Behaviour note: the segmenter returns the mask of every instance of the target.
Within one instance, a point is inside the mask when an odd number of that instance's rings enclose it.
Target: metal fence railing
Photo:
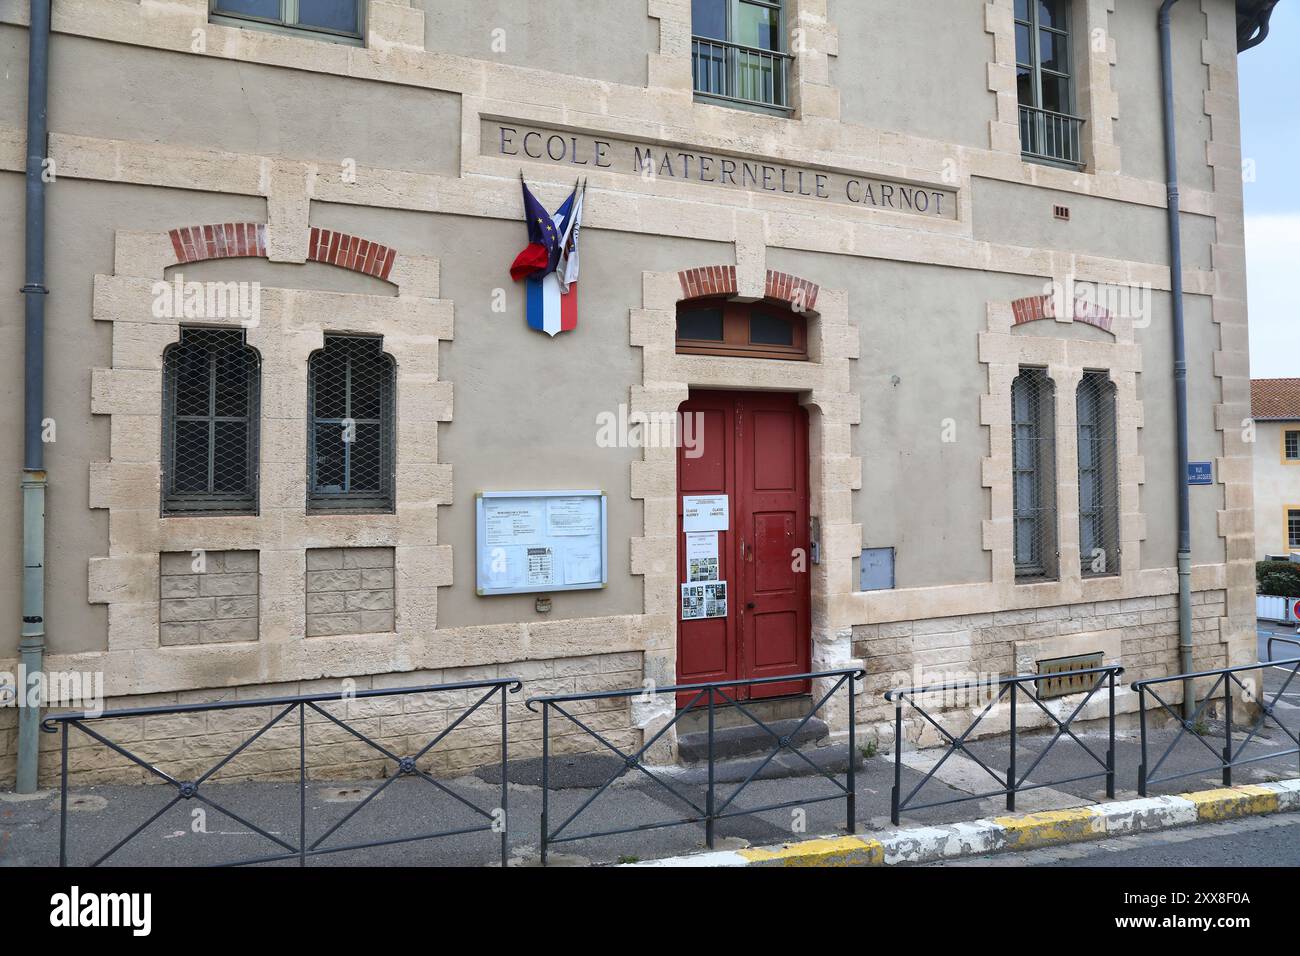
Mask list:
[[[666,687],[530,697],[525,704],[535,713],[540,705],[542,718],[542,806],[540,820],[540,852],[543,865],[552,844],[703,823],[708,847],[714,847],[715,822],[728,818],[746,816],[834,800],[845,800],[847,832],[854,833],[856,806],[855,779],[855,682],[866,677],[863,669],[842,669],[810,673]],[[618,758],[622,764],[609,779],[556,826],[550,826],[550,765],[552,754],[551,715],[569,722]],[[578,702],[639,698],[648,695],[682,695],[687,702],[657,731],[632,753],[624,751],[565,706]],[[669,794],[689,814],[680,818],[579,833],[572,832],[569,827],[620,779],[635,770]],[[661,768],[648,767],[643,758],[687,713],[706,711],[707,727],[707,782],[702,805],[669,780]],[[741,783],[727,793],[720,793],[716,778],[716,710],[719,705],[730,706],[771,737],[771,749]],[[783,750],[802,760],[816,775],[832,783],[831,793],[753,807],[739,807],[735,801]],[[829,682],[832,686],[815,700],[794,728],[779,732],[755,715],[735,693],[736,688],[816,679]],[[843,689],[847,696],[848,728],[848,758],[844,782],[812,761],[797,746],[801,730]]]
[[[101,866],[179,803],[193,800],[243,826],[276,847],[276,852],[253,858],[224,861],[220,865],[232,866],[295,860],[302,866],[311,857],[487,831],[499,832],[501,864],[507,863],[507,694],[521,691],[522,683],[512,678],[334,693],[48,715],[42,724],[45,732],[61,734],[59,866],[68,866],[69,735],[73,730],[84,734],[177,791],[167,803],[87,865]],[[99,731],[96,726],[116,719],[244,710],[269,707],[272,717],[206,771],[193,779],[180,779],[136,754]],[[295,839],[254,822],[217,801],[206,787],[219,772],[275,727],[297,725],[298,828]],[[313,838],[309,831],[307,790],[309,737],[314,726],[333,726],[373,749],[390,771],[385,780],[339,819],[325,827]],[[498,807],[484,808],[446,786],[418,764],[491,699],[498,698],[501,775]],[[442,795],[469,809],[483,823],[362,842],[340,843],[331,839],[396,781],[404,777],[421,778]],[[428,743],[413,752],[399,754],[324,707],[330,702],[396,696],[447,695],[449,713],[460,713],[439,729],[430,729]],[[466,694],[474,701],[467,705],[454,703]]]
[[[790,54],[708,38],[692,37],[692,67],[694,91],[711,97],[743,103],[786,109],[790,107],[788,92]]]
[[[1084,118],[1023,105],[1019,106],[1019,119],[1022,153],[1029,158],[1077,166],[1082,166],[1081,134]]]
[[[1069,671],[1070,678],[1092,677],[1091,686],[1064,721],[1051,711],[1031,689],[1063,675],[1028,675],[939,684],[888,691],[884,698],[895,705],[894,781],[891,796],[891,822],[899,826],[901,812],[1005,795],[1007,811],[1014,811],[1017,793],[1105,777],[1107,797],[1115,796],[1115,684],[1125,668],[1115,665]],[[947,741],[946,751],[905,796],[902,791],[902,768],[903,717],[905,704],[912,708]],[[997,783],[997,789],[924,803],[913,802],[953,755],[959,753],[974,762]],[[1009,711],[1009,737],[1006,771],[998,772],[970,748],[971,737],[987,716],[1005,703]],[[1018,771],[1018,698],[1024,696],[1057,727],[1054,735],[1023,772]],[[1061,739],[1068,735],[1101,769],[1095,772],[1058,780],[1030,782],[1030,778]],[[959,735],[949,732],[926,707],[929,696],[987,692],[991,699]],[[1101,688],[1107,687],[1109,740],[1105,756],[1099,755],[1072,731],[1072,724]]]
[[[1232,786],[1232,771],[1236,767],[1300,754],[1300,721],[1294,732],[1278,719],[1277,704],[1300,672],[1300,656],[1280,661],[1272,659],[1274,641],[1292,644],[1300,651],[1300,642],[1284,638],[1271,638],[1268,645],[1269,661],[1137,681],[1131,687],[1139,696],[1141,751],[1138,781],[1139,794],[1145,798],[1151,785],[1220,770],[1224,786]],[[1149,696],[1178,726],[1178,732],[1153,764],[1149,757],[1150,729],[1146,703]],[[1211,685],[1189,716],[1180,715],[1175,705],[1165,700],[1157,689],[1160,685],[1189,683],[1212,678]],[[1181,740],[1188,736],[1202,745],[1215,759],[1214,763],[1187,770],[1159,774]],[[1260,733],[1271,721],[1292,743],[1294,747],[1246,756],[1246,749],[1258,740]],[[1261,681],[1258,687],[1249,686],[1238,676],[1253,671],[1261,672],[1270,666],[1282,669],[1287,675],[1279,688],[1270,694]],[[1239,690],[1246,699],[1258,701],[1261,715],[1245,729],[1234,726],[1234,696]],[[1222,702],[1223,729],[1222,738],[1206,719],[1210,704]],[[1235,735],[1239,729],[1248,731],[1238,740]],[[1222,745],[1218,750],[1211,740]]]

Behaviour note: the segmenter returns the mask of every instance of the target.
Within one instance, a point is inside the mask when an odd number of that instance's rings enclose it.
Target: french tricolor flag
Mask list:
[[[585,190],[576,185],[573,192],[553,215],[548,214],[524,183],[522,187],[526,222],[529,232],[529,244],[511,266],[512,279],[526,279],[526,316],[529,327],[553,337],[561,332],[575,329],[577,321],[578,236]]]
[[[561,291],[559,276],[553,271],[527,279],[527,322],[530,327],[553,337],[560,332],[575,329],[577,322],[577,283],[570,283],[567,292]]]

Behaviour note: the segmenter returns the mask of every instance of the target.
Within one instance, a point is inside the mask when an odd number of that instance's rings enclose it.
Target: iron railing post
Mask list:
[[[1010,745],[1009,764],[1006,784],[1007,788],[1006,801],[1006,810],[1015,811],[1017,747],[1017,696],[1019,688],[1018,684],[1012,683],[1010,693]]]
[[[501,820],[501,865],[503,869],[507,867],[508,857],[508,783],[507,762],[508,758],[507,743],[508,735],[507,712],[507,689],[505,684],[500,688],[501,726]]]
[[[1233,721],[1232,690],[1233,681],[1225,675],[1224,683],[1225,703],[1225,744],[1223,754],[1222,784],[1227,787],[1232,786],[1232,761],[1233,757],[1232,748]]]
[[[61,868],[66,867],[67,817],[68,783],[68,723],[63,721],[61,729],[61,772],[60,823],[59,864]]]
[[[1145,706],[1145,686],[1139,684],[1137,688],[1139,697],[1140,749],[1140,761],[1138,771],[1138,792],[1141,797],[1147,797],[1148,742],[1147,729],[1147,718]]]
[[[894,747],[895,751],[894,770],[894,781],[891,793],[891,821],[893,825],[898,826],[900,822],[901,770],[902,735],[902,700],[901,695],[895,702],[895,734]]]
[[[1116,711],[1115,688],[1116,673],[1112,670],[1108,675],[1109,684],[1108,689],[1108,740],[1106,790],[1108,799],[1114,799],[1116,794],[1115,779],[1115,748],[1116,726]]]
[[[715,776],[715,688],[709,686],[707,700],[707,738],[708,788],[706,798],[706,845],[711,851],[714,847]]]
[[[550,703],[544,703],[542,710],[542,735],[543,743],[542,766],[542,801],[540,835],[540,859],[544,867],[547,863],[548,825],[549,795],[549,719]]]
[[[855,712],[855,691],[854,687],[855,679],[851,676],[848,681],[849,717],[849,735],[847,781],[848,790],[847,797],[847,814],[846,831],[850,834],[856,833],[856,798],[855,767],[857,756],[855,726],[856,721]]]
[[[299,867],[305,867],[307,843],[306,820],[306,788],[305,709],[305,704],[300,703],[298,707],[300,720],[299,747],[300,766],[299,795],[300,824],[299,835]]]

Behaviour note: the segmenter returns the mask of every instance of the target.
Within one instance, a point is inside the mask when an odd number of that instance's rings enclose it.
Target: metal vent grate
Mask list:
[[[310,506],[315,509],[344,508],[363,510],[390,510],[392,506],[394,455],[394,362],[382,349],[382,338],[334,335],[326,336],[325,347],[311,356],[309,364],[309,472]]]
[[[1036,682],[1039,698],[1051,698],[1086,692],[1094,686],[1098,674],[1078,674],[1077,672],[1102,667],[1104,662],[1104,653],[1099,651],[1067,657],[1043,660],[1038,662],[1038,673],[1046,678]]]
[[[244,329],[182,328],[179,341],[167,349],[164,358],[164,513],[209,512],[248,512],[256,509],[259,362],[256,351],[246,345]]]

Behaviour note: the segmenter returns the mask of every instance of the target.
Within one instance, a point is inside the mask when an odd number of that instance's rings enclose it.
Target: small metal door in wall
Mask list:
[[[678,681],[684,684],[804,673],[809,670],[811,654],[810,617],[807,413],[792,394],[694,391],[680,411],[691,419],[682,432],[693,439],[678,449],[678,581],[690,585],[687,556],[687,536],[683,528],[683,502],[689,497],[726,495],[728,515],[725,529],[716,531],[717,579],[727,583],[726,616],[685,619],[682,605],[678,607]],[[738,699],[771,697],[807,692],[808,681],[777,682],[734,689]],[[690,699],[682,694],[679,705]]]

